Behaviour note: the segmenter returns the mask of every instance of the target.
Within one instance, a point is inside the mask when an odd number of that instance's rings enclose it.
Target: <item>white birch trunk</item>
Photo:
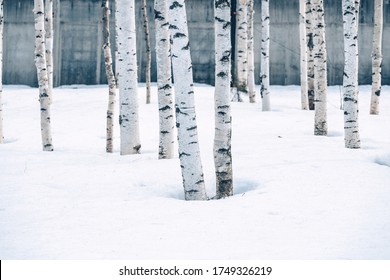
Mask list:
[[[246,95],[248,92],[248,64],[247,41],[247,28],[248,30],[247,21],[247,0],[238,0],[237,3],[236,28],[236,34],[237,38],[236,45],[236,60],[237,88],[236,97],[234,97],[234,101],[242,102],[242,95]]]
[[[46,34],[45,32],[46,48],[46,61],[49,80],[50,94],[50,102],[52,102],[52,98],[53,80],[53,44],[54,40],[53,33],[53,0],[45,0],[45,28]]]
[[[269,23],[270,25],[269,8],[269,0],[261,0],[261,22],[262,26],[261,33],[261,60],[260,65],[261,63],[260,76],[260,92],[262,100],[262,110],[267,111],[271,110],[270,103],[270,93],[269,89],[270,85],[269,68],[270,68],[269,59],[270,37],[270,28]]]
[[[3,11],[3,0],[0,0],[0,144],[2,144],[4,140],[3,130],[3,126],[2,107],[2,98],[3,86],[2,82],[3,62],[3,26],[4,22]]]
[[[145,73],[146,93],[146,104],[150,104],[151,94],[150,84],[151,82],[151,48],[149,30],[149,22],[147,10],[147,2],[146,0],[142,0],[143,23],[144,32],[145,36],[146,56],[146,66]]]
[[[381,92],[381,75],[382,53],[382,45],[383,23],[383,0],[375,0],[374,29],[373,41],[372,60],[372,88],[370,110],[370,114],[375,114],[375,115],[379,114],[379,104]]]
[[[139,153],[141,148],[139,132],[138,94],[138,75],[136,49],[135,11],[134,0],[116,0],[116,29],[117,51],[116,59],[117,61],[117,76],[119,88],[119,94],[120,110],[119,114],[120,130],[120,154],[123,155]]]
[[[112,65],[113,61],[112,60],[111,48],[110,39],[110,28],[109,23],[110,13],[109,4],[109,0],[102,0],[103,16],[103,36],[104,42],[103,47],[103,51],[105,59],[105,68],[109,89],[109,94],[107,110],[106,117],[106,152],[111,153],[113,152],[113,139],[114,117],[115,104],[116,92],[116,81]]]
[[[49,83],[49,79],[46,62],[45,30],[44,9],[44,5],[43,0],[34,0],[35,28],[35,62],[37,70],[38,81],[39,87],[39,95],[41,118],[41,132],[43,151],[53,151],[50,120],[50,96],[51,96]]]
[[[345,148],[360,148],[360,142],[358,116],[359,111],[358,108],[358,19],[358,14],[359,12],[358,7],[359,1],[353,0],[343,0],[343,11],[344,33],[344,50],[345,62],[343,82],[344,119],[345,141]]]
[[[307,52],[307,93],[309,108],[310,110],[314,110],[314,63],[313,46],[314,48],[313,39],[313,17],[312,0],[306,0],[306,30]]]
[[[300,43],[300,72],[301,94],[301,106],[302,110],[309,110],[308,98],[307,73],[307,55],[308,55],[307,51],[306,28],[306,0],[299,0],[299,21]]]
[[[174,129],[175,123],[173,97],[173,91],[171,77],[171,66],[170,43],[169,18],[168,11],[168,4],[166,0],[155,0],[154,5],[155,15],[156,53],[157,75],[158,98],[159,114],[159,159],[169,159],[173,158],[174,152]]]
[[[326,61],[327,57],[325,41],[325,30],[324,11],[323,0],[313,0],[314,22],[313,21],[314,27],[313,42],[314,46],[313,50],[314,54],[314,84],[315,96],[314,100],[315,104],[315,116],[314,135],[327,135],[327,66]]]
[[[193,81],[192,65],[189,42],[187,21],[185,4],[185,0],[169,0],[169,14],[172,43],[172,62],[175,85],[175,90],[176,124],[178,131],[179,156],[181,167],[184,191],[186,200],[205,200],[207,199],[200,155],[197,130]]]
[[[215,126],[214,149],[214,158],[216,177],[216,198],[221,198],[233,195],[233,178],[232,165],[231,142],[231,133],[232,129],[230,103],[230,85],[231,59],[230,18],[230,0],[215,0],[215,7],[214,11],[215,19],[215,59],[216,63],[215,74]]]
[[[254,52],[254,0],[248,0],[248,21],[247,19],[248,25],[248,31],[247,29],[248,35],[248,40],[247,38],[248,48],[247,52],[248,58],[248,76],[247,80],[248,84],[248,88],[249,102],[251,103],[255,103],[256,101],[255,75]]]

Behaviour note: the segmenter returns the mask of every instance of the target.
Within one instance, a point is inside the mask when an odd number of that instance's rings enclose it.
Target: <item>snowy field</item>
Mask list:
[[[3,97],[5,144],[0,146],[0,259],[339,259],[390,259],[390,87],[384,87],[381,102],[381,113],[377,116],[369,115],[370,86],[360,87],[360,122],[362,150],[349,150],[344,148],[343,131],[343,113],[340,109],[340,87],[329,87],[328,106],[329,133],[327,137],[313,135],[314,112],[300,110],[300,91],[298,86],[272,86],[272,112],[261,112],[261,104],[232,103],[233,125],[232,147],[235,195],[229,199],[197,202],[184,201],[178,158],[171,160],[158,160],[158,116],[156,89],[153,85],[152,105],[145,105],[145,86],[140,85],[140,105],[142,153],[138,155],[119,156],[119,129],[116,125],[115,153],[105,154],[105,119],[108,90],[106,86],[70,86],[55,89],[52,110],[52,123],[54,152],[41,152],[38,89],[20,86],[5,86]],[[196,95],[198,124],[202,159],[209,198],[215,195],[215,184],[212,149],[214,128],[213,86],[196,85]]]

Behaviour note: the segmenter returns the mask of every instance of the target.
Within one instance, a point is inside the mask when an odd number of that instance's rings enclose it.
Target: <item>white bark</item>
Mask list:
[[[343,82],[344,119],[345,141],[345,148],[360,148],[359,124],[358,121],[358,59],[358,12],[359,14],[358,5],[359,1],[353,0],[343,0],[343,11],[344,33],[344,50],[345,62]]]
[[[324,11],[323,0],[313,0],[314,22],[313,21],[314,27],[313,42],[314,46],[313,50],[314,54],[314,84],[315,96],[314,100],[315,104],[315,116],[314,135],[327,135],[327,66],[326,61],[327,57],[325,41],[325,30]]]
[[[314,110],[314,63],[313,46],[314,48],[313,41],[313,17],[312,0],[306,0],[306,30],[307,52],[307,93],[309,108],[310,110]]]
[[[381,91],[381,75],[382,53],[382,45],[383,23],[383,0],[375,0],[374,29],[373,41],[372,60],[372,89],[370,109],[370,114],[379,114],[379,106]]]
[[[242,95],[246,95],[248,92],[248,64],[247,41],[247,28],[248,30],[247,21],[247,0],[238,0],[237,3],[236,28],[236,34],[237,38],[236,43],[236,60],[237,88],[236,97],[234,97],[234,101],[242,102]]]
[[[116,0],[116,29],[117,51],[116,59],[117,67],[117,77],[119,88],[119,94],[120,110],[119,114],[120,130],[120,151],[121,155],[134,154],[139,153],[141,148],[139,132],[138,96],[138,75],[136,49],[135,11],[134,0]]]
[[[261,60],[260,65],[261,63],[260,76],[260,92],[262,99],[262,110],[267,111],[271,110],[270,103],[270,90],[269,92],[270,83],[269,70],[270,66],[269,59],[270,37],[270,28],[269,23],[270,25],[269,8],[269,0],[261,0],[261,22],[262,26],[261,33]]]
[[[307,51],[306,28],[306,0],[299,0],[299,21],[300,43],[300,72],[301,94],[301,106],[302,110],[309,110],[308,98],[307,73],[307,55],[308,55]]]
[[[54,40],[53,33],[53,0],[45,0],[45,28],[46,34],[45,32],[46,48],[46,61],[49,80],[50,93],[52,92],[53,86],[53,44]],[[51,103],[52,101],[52,95],[50,94],[50,100]]]
[[[151,80],[151,51],[149,29],[149,22],[147,10],[147,2],[146,0],[142,0],[143,23],[143,25],[145,38],[146,54],[146,66],[145,73],[146,93],[146,104],[150,104],[151,92],[150,86]]]
[[[106,119],[106,152],[111,153],[113,152],[113,139],[114,117],[115,104],[116,92],[116,81],[112,65],[113,61],[112,60],[110,37],[109,17],[110,13],[109,4],[109,0],[102,0],[103,16],[103,36],[104,42],[103,47],[103,51],[105,59],[105,68],[109,89],[109,94],[107,110]]]
[[[45,151],[53,151],[50,120],[50,92],[49,79],[46,62],[45,30],[44,23],[44,5],[43,0],[34,0],[35,28],[35,62],[37,70],[39,89],[39,95],[41,118],[41,133],[43,149]]]
[[[247,41],[248,47],[247,53],[248,57],[248,76],[247,80],[248,84],[248,91],[249,99],[250,103],[255,103],[256,101],[255,75],[254,54],[254,0],[248,0],[248,20],[247,18],[248,25],[247,23],[248,28],[247,33],[248,31],[248,37]]]
[[[193,81],[192,65],[189,42],[187,21],[185,4],[185,0],[169,0],[169,14],[172,43],[172,62],[175,85],[175,90],[176,124],[178,131],[179,154],[185,197],[186,200],[205,200],[207,199],[200,155],[197,130]]]
[[[0,0],[0,144],[4,143],[3,142],[4,137],[3,132],[3,126],[2,107],[2,98],[3,86],[2,82],[3,62],[3,25],[4,21],[3,12],[3,0]]]
[[[174,116],[173,91],[171,77],[171,66],[170,43],[169,18],[168,11],[168,4],[166,0],[155,0],[154,6],[155,14],[156,53],[157,75],[158,98],[159,114],[159,159],[169,159],[173,158],[174,152],[174,130],[175,120]]]
[[[229,97],[230,93],[231,50],[230,27],[230,0],[215,0],[215,7],[214,11],[215,17],[215,59],[216,63],[215,72],[215,126],[214,149],[214,158],[216,177],[216,198],[221,198],[233,195],[233,178],[232,165],[231,142],[231,131],[232,131],[230,99]]]

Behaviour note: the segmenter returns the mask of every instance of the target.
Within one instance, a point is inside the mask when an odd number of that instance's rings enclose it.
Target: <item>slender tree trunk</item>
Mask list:
[[[306,0],[299,0],[299,20],[300,42],[300,71],[301,93],[301,106],[302,110],[309,110],[308,97],[308,90],[307,81],[308,77],[307,66],[307,58],[308,54],[307,51],[306,28]]]
[[[43,0],[34,0],[35,28],[35,62],[37,70],[39,89],[39,95],[41,118],[41,133],[43,149],[45,151],[53,151],[52,137],[51,135],[50,112],[50,92],[49,79],[46,62],[45,30],[44,23],[44,5]]]
[[[48,75],[49,79],[50,95],[50,102],[52,102],[53,97],[51,93],[52,93],[53,85],[53,44],[54,40],[53,33],[53,0],[45,0],[45,28],[46,34],[45,32],[46,54],[46,62]]]
[[[205,200],[207,199],[200,155],[197,130],[193,82],[192,63],[191,59],[185,3],[185,0],[169,0],[169,14],[172,44],[172,62],[175,85],[175,90],[176,124],[178,131],[179,157],[180,161],[185,197],[186,200]]]
[[[159,159],[169,159],[173,158],[174,152],[174,127],[175,123],[173,103],[173,91],[171,77],[171,66],[170,43],[169,18],[168,11],[168,4],[166,0],[155,0],[154,5],[155,18],[156,50],[157,78],[158,95],[159,117]]]
[[[248,35],[247,44],[248,42],[248,48],[247,52],[248,56],[248,79],[247,77],[248,84],[248,88],[249,102],[251,103],[255,103],[256,101],[255,75],[254,73],[255,69],[254,60],[254,0],[248,0]]]
[[[270,85],[269,68],[270,68],[269,59],[270,37],[270,29],[269,4],[269,0],[261,0],[261,21],[262,25],[261,34],[261,54],[260,85],[260,92],[262,99],[262,110],[267,111],[271,110],[270,103],[270,93],[269,89]]]
[[[232,99],[235,101],[242,102],[242,95],[246,95],[248,92],[248,65],[247,42],[248,30],[247,21],[247,0],[237,0],[237,9],[236,22],[237,20],[236,29],[236,34],[237,38],[236,45],[236,59],[237,89],[236,96]]]
[[[141,143],[140,145],[139,126],[138,101],[138,73],[137,68],[135,12],[134,0],[116,0],[116,29],[117,51],[116,60],[117,58],[117,76],[119,88],[119,93],[120,109],[119,116],[121,145],[120,150],[121,155],[134,154],[140,153]]]
[[[0,0],[0,144],[4,143],[3,142],[4,137],[3,132],[3,126],[2,107],[2,99],[3,85],[2,81],[3,63],[3,26],[4,22],[3,11],[3,0]]]
[[[383,0],[375,0],[374,29],[373,41],[372,60],[372,89],[370,109],[370,113],[375,115],[379,114],[379,104],[381,92],[381,75],[382,53],[382,44],[383,22]]]
[[[313,39],[313,15],[312,0],[306,0],[306,30],[307,52],[307,94],[309,106],[309,110],[314,110],[314,57],[313,50],[314,46]]]
[[[353,0],[343,0],[343,11],[344,33],[344,49],[345,63],[343,85],[343,89],[344,95],[343,99],[344,103],[344,119],[345,141],[345,148],[360,148],[360,138],[359,133],[358,112],[358,20],[357,22],[359,12],[358,7],[359,1]]]
[[[116,81],[112,65],[112,58],[110,40],[110,30],[109,21],[110,15],[109,0],[102,0],[103,16],[103,36],[104,42],[103,47],[103,51],[105,59],[105,67],[106,73],[109,89],[109,95],[107,111],[106,131],[106,152],[111,153],[113,152],[113,139],[114,117],[115,104],[116,92]]]
[[[216,63],[215,76],[215,126],[214,149],[214,158],[216,177],[216,198],[221,198],[233,195],[233,176],[232,167],[231,138],[232,128],[230,106],[230,83],[231,61],[230,18],[230,0],[215,0],[215,59]]]
[[[313,50],[314,54],[314,69],[315,109],[315,116],[314,135],[327,135],[327,66],[326,61],[327,57],[325,41],[325,30],[324,11],[323,0],[313,0],[314,18],[314,27],[313,42],[314,46]]]
[[[151,80],[151,48],[149,30],[149,22],[147,8],[147,2],[146,0],[142,0],[143,23],[144,32],[145,36],[146,54],[146,68],[145,72],[146,92],[146,104],[150,104],[151,92],[150,86]]]

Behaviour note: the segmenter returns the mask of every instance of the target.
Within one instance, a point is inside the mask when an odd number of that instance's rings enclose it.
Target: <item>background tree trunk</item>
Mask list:
[[[221,198],[233,195],[233,178],[232,165],[231,142],[231,134],[232,128],[230,106],[230,81],[231,61],[230,18],[230,0],[215,0],[215,59],[216,63],[215,74],[215,127],[214,150],[214,158],[216,177],[216,198]]]
[[[139,153],[141,148],[139,132],[138,96],[138,78],[136,48],[135,13],[134,0],[116,0],[116,29],[117,51],[116,60],[117,58],[117,76],[119,88],[119,94],[120,110],[119,114],[120,132],[120,137],[121,141],[120,150],[121,155],[134,154]]]
[[[307,92],[309,107],[310,110],[314,110],[314,59],[313,50],[314,46],[313,39],[313,17],[312,0],[306,0],[306,30],[307,52]]]
[[[260,76],[260,92],[262,99],[262,110],[267,111],[271,110],[270,105],[270,93],[269,89],[270,83],[269,73],[270,73],[269,69],[270,65],[269,60],[270,35],[270,29],[269,25],[270,21],[269,12],[269,0],[261,0],[261,21],[262,25],[261,34],[261,60],[260,65],[261,63]]]
[[[45,32],[46,48],[46,60],[48,76],[49,80],[50,94],[50,102],[52,102],[52,94],[51,94],[53,90],[53,41],[54,43],[53,34],[53,0],[45,0],[45,28],[46,34]]]
[[[172,43],[172,61],[175,90],[176,124],[178,131],[179,157],[180,161],[185,197],[186,200],[205,200],[207,199],[200,155],[197,130],[193,82],[192,64],[191,60],[185,2],[184,0],[169,0],[169,14]]]
[[[249,102],[251,103],[255,103],[256,101],[255,75],[254,73],[255,69],[254,60],[254,0],[248,0],[248,31],[247,29],[248,35],[248,42],[247,40],[248,46],[247,54],[248,56],[248,76],[247,80],[248,84],[248,88]]]
[[[309,110],[308,97],[308,90],[307,81],[308,77],[307,70],[307,58],[308,54],[307,51],[306,28],[306,0],[299,0],[299,20],[300,42],[300,70],[301,92],[301,106],[302,110]]]
[[[151,48],[149,30],[149,22],[147,8],[147,2],[146,0],[142,0],[143,23],[144,32],[145,36],[146,54],[146,67],[145,72],[146,92],[146,104],[150,104],[151,92],[150,86],[151,80]]]
[[[0,0],[0,144],[4,143],[3,142],[4,137],[3,132],[3,126],[2,107],[2,100],[3,84],[2,80],[3,70],[3,29],[4,23],[3,10],[3,0]]]
[[[45,23],[44,16],[44,5],[43,0],[34,0],[35,28],[35,62],[37,70],[39,89],[39,95],[41,118],[41,133],[43,149],[45,151],[53,151],[52,138],[51,134],[50,113],[50,96],[51,96],[49,83],[49,79],[46,62],[45,30],[44,23]]]
[[[313,23],[314,27],[313,42],[314,46],[313,50],[314,54],[314,69],[315,109],[315,116],[314,135],[327,135],[327,66],[326,61],[327,57],[325,39],[325,30],[324,11],[323,0],[313,0],[314,19],[315,19]]]
[[[174,152],[174,124],[173,91],[171,77],[171,66],[170,43],[169,18],[168,11],[168,4],[166,0],[155,0],[154,5],[155,16],[156,52],[157,76],[158,97],[159,115],[159,159],[169,159],[173,158]]]
[[[343,82],[343,89],[344,95],[343,99],[344,103],[344,119],[345,141],[345,148],[360,148],[360,142],[358,118],[358,41],[358,14],[359,12],[358,7],[359,1],[353,0],[343,0],[343,11],[344,33],[344,48],[345,64]]]
[[[236,59],[237,89],[236,96],[232,99],[235,101],[242,102],[242,95],[246,95],[248,92],[248,71],[247,38],[247,28],[247,0],[237,0],[236,29],[236,34],[237,38],[236,43]]]
[[[110,40],[110,30],[109,23],[110,13],[109,4],[109,0],[102,0],[103,16],[103,38],[104,42],[103,47],[103,51],[105,59],[105,68],[109,89],[109,93],[106,122],[106,152],[111,153],[113,152],[113,139],[114,117],[115,104],[116,92],[116,81],[112,65],[112,58]]]
[[[379,114],[379,104],[381,92],[381,75],[382,53],[382,45],[383,23],[383,0],[375,0],[374,29],[373,41],[372,60],[372,89],[370,109],[370,114]]]

